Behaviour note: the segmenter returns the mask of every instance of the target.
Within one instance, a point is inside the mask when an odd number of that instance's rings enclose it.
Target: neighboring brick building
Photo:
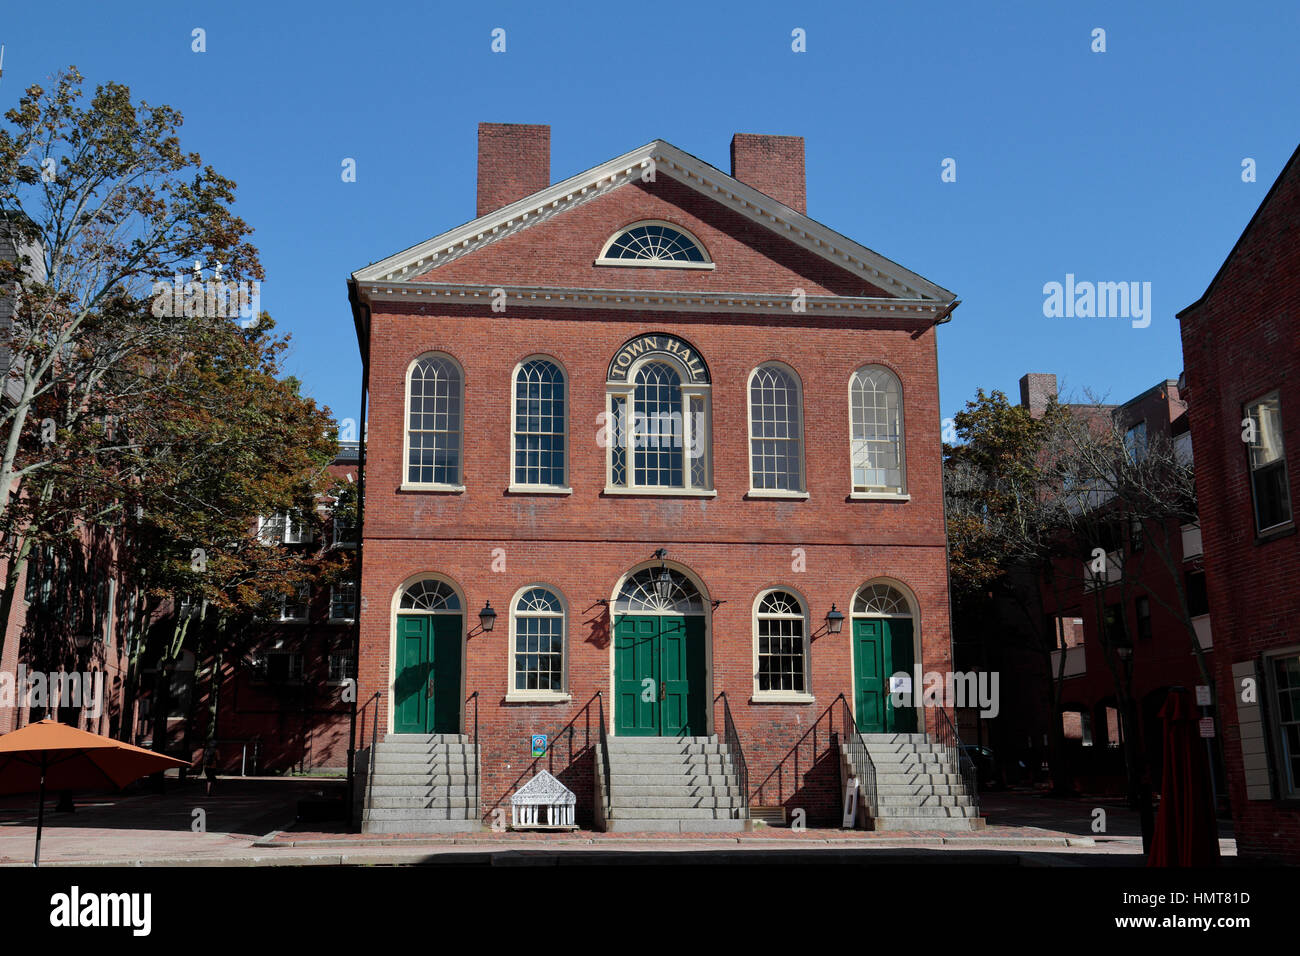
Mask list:
[[[530,737],[542,733],[556,744],[544,764],[578,795],[579,822],[592,823],[599,715],[613,737],[725,735],[730,711],[755,803],[804,810],[810,822],[838,822],[839,758],[828,748],[843,693],[863,730],[934,730],[937,715],[886,704],[885,674],[917,665],[943,674],[951,669],[935,333],[957,302],[951,293],[806,217],[802,138],[736,135],[730,176],[659,140],[552,186],[547,126],[480,125],[477,219],[354,273],[349,287],[371,405],[366,438],[358,743],[365,748],[388,734],[478,734],[482,790],[468,802],[488,819],[535,770]],[[848,619],[841,633],[829,634],[832,607]],[[478,617],[489,606],[500,615],[489,632]]]
[[[344,681],[355,676],[354,655],[358,597],[354,581],[323,581],[305,590],[297,600],[283,599],[270,612],[269,618],[224,639],[216,697],[215,760],[223,773],[254,775],[346,768],[351,710]],[[187,649],[173,676],[168,708],[168,751],[196,761],[202,758],[212,706],[214,660],[207,654],[201,662]],[[322,568],[348,563],[346,553],[356,548],[356,527],[335,512],[328,496],[317,505],[322,533],[315,534],[306,523],[280,518],[259,520],[259,533],[265,546],[301,549],[319,555]],[[350,487],[359,478],[359,455],[356,443],[345,443],[328,470],[339,487]],[[153,736],[154,722],[149,700],[152,677],[145,678],[138,739],[144,742]],[[170,608],[162,626],[171,628]]]
[[[1296,457],[1300,452],[1300,152],[1296,150],[1202,296],[1180,313],[1191,430],[1196,444],[1196,475],[1211,606],[1216,609],[1214,631],[1223,734],[1238,850],[1243,857],[1300,861],[1300,602],[1300,539],[1296,535],[1295,510],[1300,494]]]
[[[1044,585],[1043,607],[1062,648],[1053,654],[1052,674],[1059,673],[1060,655],[1065,654],[1062,704],[1071,773],[1078,787],[1086,792],[1124,791],[1126,770],[1119,748],[1122,730],[1107,645],[1132,644],[1132,691],[1137,704],[1137,732],[1154,790],[1161,790],[1162,726],[1158,714],[1171,686],[1194,687],[1205,682],[1185,619],[1169,609],[1179,607],[1178,585],[1183,588],[1199,644],[1207,656],[1207,666],[1213,667],[1213,641],[1199,528],[1194,524],[1172,525],[1161,534],[1150,528],[1112,526],[1106,546],[1111,581],[1100,588],[1104,611],[1099,611],[1097,590],[1077,567],[1059,569],[1060,592]],[[1072,406],[1081,414],[1109,414],[1137,455],[1152,441],[1174,449],[1180,460],[1192,460],[1186,406],[1175,380],[1164,380],[1117,407]],[[1056,394],[1056,376],[1031,373],[1021,378],[1022,405],[1037,415]],[[1117,573],[1121,567],[1129,582],[1127,597],[1121,593]],[[1176,583],[1158,549],[1168,549],[1167,559],[1179,571]],[[1102,641],[1103,628],[1112,638]]]

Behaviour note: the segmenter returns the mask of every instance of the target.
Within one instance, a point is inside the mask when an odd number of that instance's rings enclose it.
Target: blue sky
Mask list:
[[[474,2],[169,2],[26,4],[3,0],[0,31],[5,50],[0,107],[10,108],[24,87],[74,63],[92,84],[112,79],[130,85],[136,98],[177,107],[186,117],[182,143],[239,183],[239,211],[253,226],[267,272],[261,303],[295,340],[287,369],[340,418],[357,414],[360,366],[344,288],[353,270],[473,218],[478,121],[550,123],[553,180],[561,179],[660,137],[725,170],[733,132],[796,134],[806,138],[809,215],[957,293],[963,302],[939,337],[942,411],[949,417],[981,386],[1011,393],[1025,371],[1057,372],[1066,390],[1087,388],[1124,400],[1182,369],[1176,312],[1199,297],[1299,140],[1300,12],[1293,0],[1236,0],[1230,3],[1026,2],[651,4]],[[1069,273],[1079,280],[1151,282],[1152,324],[1135,329],[1127,318],[1045,318],[1043,286]],[[490,52],[491,30],[506,29],[506,53]],[[207,52],[191,52],[191,30],[205,29]],[[343,158],[356,159],[357,182],[341,181]],[[941,183],[941,163],[955,158],[957,182]],[[806,53],[791,51],[793,29],[806,30]],[[1242,160],[1257,163],[1257,182],[1242,182]],[[1106,52],[1091,52],[1095,28],[1105,29]]]

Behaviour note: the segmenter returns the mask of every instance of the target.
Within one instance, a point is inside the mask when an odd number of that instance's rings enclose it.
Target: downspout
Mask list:
[[[943,461],[941,450],[940,463],[940,500],[943,523],[945,566],[945,590],[949,607],[949,654],[950,662],[955,669],[955,641],[954,630],[955,618],[951,587],[950,553],[944,485]],[[960,303],[959,299],[954,298],[947,305],[943,312],[936,318],[933,327],[935,333],[934,338],[936,408],[940,410],[941,442],[942,447],[942,416],[940,398],[937,333],[938,326],[951,321],[951,314]],[[954,731],[957,722],[954,718]]]
[[[363,606],[362,569],[363,562],[366,440],[370,333],[370,308],[360,302],[355,278],[348,278],[348,289],[363,367],[360,400],[360,416],[358,424],[358,452],[356,554],[355,566],[357,602],[356,620],[353,633],[353,667],[358,676],[361,650],[360,627]],[[356,735],[359,700],[359,678],[354,676],[349,723],[349,742],[347,754],[347,780],[345,798],[345,812],[348,825],[352,823],[354,810]]]

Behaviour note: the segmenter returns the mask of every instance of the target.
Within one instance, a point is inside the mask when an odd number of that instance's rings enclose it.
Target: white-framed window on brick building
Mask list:
[[[558,363],[547,357],[539,356],[524,360],[515,371],[514,381],[513,412],[513,459],[511,481],[511,490],[567,491],[567,392],[565,375]]]
[[[330,591],[330,607],[329,618],[330,622],[351,622],[356,620],[357,598],[356,582],[352,581],[344,581],[332,585]]]
[[[1245,414],[1248,420],[1243,437],[1255,439],[1246,441],[1256,532],[1264,532],[1292,522],[1292,503],[1290,499],[1288,472],[1283,437],[1279,394],[1275,392],[1247,404]]]
[[[300,544],[312,541],[313,533],[299,512],[294,511],[278,512],[269,516],[258,516],[258,536],[262,543],[267,545],[286,544]]]
[[[629,266],[712,270],[714,266],[701,242],[683,227],[657,220],[647,220],[625,227],[607,241],[595,263],[601,266]]]
[[[851,378],[849,390],[851,443],[852,497],[900,497],[906,494],[904,423],[902,389],[897,376],[886,367],[872,365],[858,369]]]
[[[525,700],[547,700],[567,697],[565,651],[567,635],[567,609],[558,590],[542,585],[525,587],[516,597],[511,607],[511,682],[506,699]]]
[[[767,494],[804,496],[803,421],[801,389],[798,377],[789,367],[778,363],[769,363],[754,369],[749,378],[750,494],[761,496]]]
[[[309,611],[310,599],[310,586],[303,584],[296,587],[293,595],[280,595],[279,602],[279,621],[284,622],[302,622],[307,620]]]
[[[657,356],[634,365],[625,382],[608,388],[609,473],[607,491],[618,492],[714,494],[712,486],[710,426],[710,385],[691,382],[678,362]]]
[[[437,490],[462,491],[463,405],[463,374],[459,365],[449,355],[431,354],[421,357],[408,370],[407,385],[406,471],[404,486]]]
[[[330,652],[328,662],[328,681],[332,684],[340,684],[349,679],[354,677],[353,656],[350,652]]]
[[[809,620],[805,603],[797,593],[787,587],[765,591],[758,596],[754,608],[754,651],[755,657],[754,700],[798,701],[811,699],[808,683],[808,646]]]
[[[1277,759],[1276,778],[1277,796],[1282,799],[1300,799],[1300,654],[1293,650],[1265,657],[1268,673],[1269,701],[1273,719]]]

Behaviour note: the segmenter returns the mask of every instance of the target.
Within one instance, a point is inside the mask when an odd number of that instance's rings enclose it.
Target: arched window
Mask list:
[[[422,579],[408,586],[403,593],[399,603],[399,610],[411,612],[459,612],[462,606],[458,595],[450,585],[442,581],[434,579]]]
[[[713,265],[699,241],[684,229],[661,221],[645,221],[628,226],[607,241],[597,261],[598,265],[650,266],[712,269]]]
[[[906,598],[898,589],[884,583],[868,584],[860,589],[855,596],[852,610],[852,614],[871,616],[909,617],[913,614]]]
[[[755,695],[804,695],[808,693],[807,678],[807,614],[802,600],[792,591],[781,589],[768,591],[760,595],[755,607],[754,629],[755,635]]]
[[[607,386],[608,404],[609,465],[607,493],[700,493],[712,495],[711,455],[709,429],[709,381],[697,357],[683,360],[679,352],[659,351],[629,365],[623,378],[612,379]],[[668,342],[668,337],[645,337],[650,340]]]
[[[769,364],[755,369],[750,378],[749,393],[751,456],[751,489],[757,491],[803,492],[802,417],[801,398],[799,382],[793,373],[781,365]]]
[[[557,593],[545,587],[528,587],[519,595],[512,609],[513,655],[513,677],[510,694],[520,696],[563,694],[565,690],[564,648],[566,632],[566,614],[564,604]]]
[[[852,376],[850,387],[852,488],[853,494],[905,494],[902,391],[898,379],[890,370],[879,366],[866,366]]]
[[[613,614],[667,614],[698,615],[704,613],[704,601],[698,590],[689,577],[674,569],[668,569],[670,582],[666,594],[661,595],[659,584],[661,569],[657,567],[647,567],[631,575],[624,581],[613,607]]]
[[[409,402],[407,476],[407,484],[459,488],[461,480],[463,380],[460,368],[448,356],[423,357],[412,366],[409,377],[408,396]]]
[[[566,392],[564,374],[556,363],[543,358],[535,358],[524,362],[516,372],[514,411],[514,467],[512,484],[520,487],[561,488],[566,487]]]

